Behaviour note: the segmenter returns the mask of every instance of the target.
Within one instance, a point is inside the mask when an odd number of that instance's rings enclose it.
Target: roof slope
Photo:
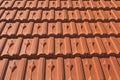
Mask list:
[[[106,80],[111,79],[120,80],[120,0],[0,0],[0,67],[1,65],[0,72],[0,80],[89,80],[87,79],[96,80]]]

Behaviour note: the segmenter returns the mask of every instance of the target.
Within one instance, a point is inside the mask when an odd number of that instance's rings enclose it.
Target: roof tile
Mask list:
[[[52,37],[46,38],[37,38],[39,37],[27,38],[23,39],[22,37],[17,37],[19,38],[15,38],[8,39],[7,38],[7,43],[5,38],[3,38],[1,40],[1,53],[2,51],[1,57],[6,56],[12,56],[17,55],[22,56],[26,55],[30,56],[35,55],[87,55],[85,54],[90,55],[98,55],[100,56],[102,54],[110,55],[114,54],[115,55],[120,53],[119,46],[120,48],[119,44],[120,44],[119,38],[114,37],[104,38],[99,37],[89,38],[90,37],[86,38],[85,37],[73,38],[66,37],[62,38],[56,38]]]
[[[90,58],[83,58],[79,57],[67,58],[59,57],[52,59],[42,57],[35,59],[28,59],[24,58],[18,59],[4,59],[0,61],[1,66],[0,73],[1,79],[7,80],[12,79],[12,80],[19,79],[17,80],[25,79],[23,80],[33,79],[37,80],[42,79],[50,79],[55,80],[55,79],[59,80],[64,79],[71,79],[75,80],[86,79],[110,79],[108,78],[115,79],[120,79],[119,75],[120,73],[119,71],[120,69],[118,61],[120,59],[112,56],[109,57],[103,58],[94,57]],[[6,74],[5,72],[6,69]],[[81,75],[83,76],[78,76]],[[38,74],[35,74],[36,73]]]
[[[86,22],[88,21],[80,22],[76,22],[72,21],[68,22],[63,22],[59,21],[55,22],[46,22],[48,21],[40,22],[31,22],[33,21],[27,22],[18,22],[20,21],[5,23],[7,22],[3,21],[1,23],[0,33],[0,37],[6,36],[10,37],[14,36],[18,37],[16,36],[27,36],[25,37],[32,36],[30,37],[35,36],[45,37],[50,36],[60,36],[58,35],[65,36],[73,36],[71,37],[78,36],[87,36],[87,37],[91,35],[92,36],[106,36],[104,35],[108,36],[112,35],[119,36],[120,32],[120,29],[119,22],[109,21],[111,22],[100,22],[102,21],[96,22]]]
[[[26,1],[27,0],[15,0],[14,5],[13,4],[12,8],[16,8],[16,9],[20,8],[20,9],[25,7]]]
[[[29,10],[19,10],[19,12],[18,10],[14,19],[15,20],[27,20],[29,15]]]

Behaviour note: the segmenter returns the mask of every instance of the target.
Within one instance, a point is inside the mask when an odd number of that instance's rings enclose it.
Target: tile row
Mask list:
[[[18,22],[6,22],[2,21],[4,22],[0,22],[0,37],[14,37],[12,36],[16,37],[20,36],[29,37],[37,36],[42,37],[55,36],[53,37],[64,36],[69,36],[73,37],[76,36],[74,37],[81,36],[112,36],[112,35],[116,36],[120,36],[120,23],[118,22],[112,22],[114,21],[108,22],[72,22],[74,21],[68,22],[59,22],[61,21],[55,22],[28,22],[24,23]]]
[[[91,58],[82,58],[78,57],[68,58],[59,57],[55,58],[46,58],[42,57],[35,59],[29,59],[25,58],[17,59],[1,59],[0,62],[1,67],[0,70],[0,79],[3,80],[110,80],[108,79],[115,80],[120,80],[120,58],[115,57],[111,56],[110,57],[104,58],[93,57]]]
[[[18,21],[16,20],[20,21],[22,20],[31,21],[35,20],[42,21],[46,21],[50,20],[48,21],[58,20],[56,21],[62,20],[66,21],[67,20],[78,20],[76,21],[83,20],[93,21],[104,20],[120,20],[120,10],[77,10],[79,9],[69,10],[64,9],[62,10],[53,10],[55,9],[45,10],[40,9],[38,10],[28,10],[30,9],[23,10],[19,10],[15,9],[11,10],[0,9],[0,22],[1,20]]]
[[[83,37],[75,38],[63,37],[65,38],[56,38],[52,37],[46,38],[40,38],[36,37],[30,38],[25,38],[19,37],[17,38],[9,38],[11,39],[5,38],[1,38],[0,41],[0,57],[18,56],[19,57],[25,56],[29,56],[29,57],[34,55],[35,56],[54,55],[52,56],[61,55],[78,55],[82,56],[87,55],[89,56],[94,55],[112,55],[119,55],[120,53],[120,38],[113,37],[103,38],[98,37],[88,38]]]
[[[83,9],[119,9],[120,7],[120,1],[118,0],[1,0],[0,3],[0,8],[9,9],[49,9],[47,8],[53,9],[51,8],[56,9],[65,9],[63,8],[70,9],[76,9],[74,8]]]

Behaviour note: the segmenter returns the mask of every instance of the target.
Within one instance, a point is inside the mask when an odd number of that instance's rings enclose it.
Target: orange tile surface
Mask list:
[[[120,80],[120,0],[0,0],[0,67],[0,80]]]

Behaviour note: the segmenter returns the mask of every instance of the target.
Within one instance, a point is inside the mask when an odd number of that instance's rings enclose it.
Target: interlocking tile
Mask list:
[[[15,16],[17,10],[5,10],[5,11],[0,19],[5,20],[13,20],[13,19]]]
[[[16,9],[20,8],[24,8],[27,0],[15,0],[15,1],[12,7],[10,7],[14,9],[15,7]]]
[[[44,37],[44,36],[48,37],[49,36],[72,36],[70,37],[79,36],[104,36],[104,35],[108,36],[112,35],[119,36],[120,34],[120,23],[118,22],[110,21],[112,22],[86,22],[88,21],[82,22],[73,22],[75,21],[67,22],[63,22],[59,21],[55,22],[31,22],[33,21],[29,22],[22,23],[20,22],[12,22],[8,23],[4,21],[3,20],[0,24],[1,28],[0,29],[0,35],[1,37],[5,36],[10,37],[17,36],[15,37],[20,36],[28,37],[37,36]],[[39,17],[35,18],[36,19]],[[31,19],[33,19],[32,17]]]
[[[120,11],[118,10],[77,10],[79,9],[69,10],[65,9],[61,10],[56,10],[52,9],[48,10],[29,10],[31,9],[21,10],[14,9],[12,10],[5,10],[4,12],[4,9],[1,9],[1,11],[0,16],[1,16],[0,20],[2,20],[9,21],[7,20],[16,21],[16,20],[19,21],[17,20],[22,21],[22,20],[29,21],[53,21],[53,20],[56,21],[73,21],[71,20],[78,21],[119,21],[120,19]]]
[[[28,55],[26,56],[39,55],[47,55],[45,56],[54,55],[52,56],[57,55],[82,55],[82,56],[86,55],[90,56],[91,55],[115,55],[120,54],[120,38],[113,37],[105,38],[96,37],[92,38],[78,37],[80,38],[71,38],[67,37],[63,38],[56,38],[52,37],[46,38],[40,38],[36,37],[30,38],[25,38],[19,37],[17,38],[9,38],[11,39],[2,38],[0,41],[1,45],[0,49],[1,53],[1,57],[6,56],[23,56]]]
[[[120,65],[119,67],[120,63],[119,64],[120,59],[116,57],[112,56],[104,58],[95,57],[89,58],[82,58],[78,57],[68,58],[59,57],[55,58],[46,58],[42,57],[34,59],[20,58],[22,59],[4,59],[0,60],[0,66],[1,64],[0,72],[0,76],[2,80],[11,80],[9,79],[16,80],[32,80],[30,79],[37,80],[50,80],[48,79],[55,80],[70,80],[68,79],[77,80],[87,80],[89,79],[102,80],[100,79],[105,80],[112,79],[119,80],[120,78]]]
[[[14,9],[12,8],[23,9],[36,9],[34,8],[39,9],[39,8],[46,9],[48,8],[53,9],[51,8],[56,9],[65,9],[63,8],[70,9],[76,9],[74,8],[83,9],[119,9],[120,7],[120,1],[118,0],[94,0],[96,1],[90,0],[53,0],[55,1],[51,0],[10,0],[12,1],[8,0],[1,0],[0,4],[1,4],[0,8],[7,8],[5,9],[10,8]]]

